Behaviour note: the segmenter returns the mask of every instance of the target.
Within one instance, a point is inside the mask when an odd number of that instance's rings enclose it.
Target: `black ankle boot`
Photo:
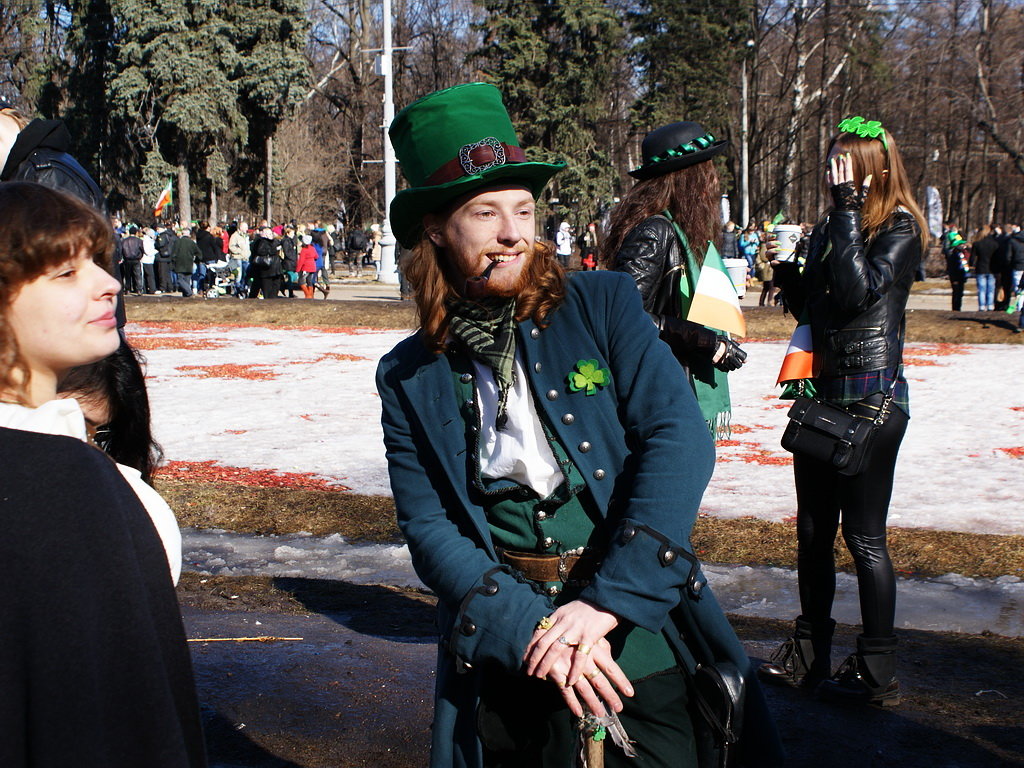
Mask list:
[[[895,637],[885,638],[867,638],[862,635],[857,638],[857,652],[846,659],[832,677],[821,682],[815,691],[818,697],[826,701],[853,703],[867,703],[882,706],[896,706],[900,700],[900,687],[895,675],[897,641]]]
[[[759,667],[758,674],[761,680],[768,683],[778,685],[813,687],[829,676],[831,643],[835,622],[830,619],[827,624],[817,627],[801,617],[796,620],[794,635],[783,643],[772,655],[770,661]]]

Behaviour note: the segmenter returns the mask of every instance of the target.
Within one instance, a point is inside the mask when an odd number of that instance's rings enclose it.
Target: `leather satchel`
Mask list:
[[[695,736],[697,741],[698,763],[701,768],[726,768],[735,764],[737,757],[735,747],[742,731],[746,686],[744,677],[736,665],[725,661],[719,661],[714,664],[697,664],[692,677],[691,698],[695,700],[697,712],[701,717],[703,727],[695,726]]]
[[[874,419],[854,414],[844,408],[819,400],[806,397],[797,397],[788,413],[790,421],[783,435],[781,443],[785,450],[815,459],[831,465],[841,474],[853,476],[863,472],[875,434],[888,416],[894,392],[893,386],[886,394],[885,398]]]

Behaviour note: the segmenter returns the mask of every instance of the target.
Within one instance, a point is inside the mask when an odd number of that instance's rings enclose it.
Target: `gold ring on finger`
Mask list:
[[[588,672],[584,673],[584,675],[587,679],[592,681],[602,673],[596,668]]]
[[[579,644],[577,648],[577,652],[583,655],[589,655],[592,649],[592,646],[588,644]]]
[[[541,618],[536,627],[539,630],[543,630],[545,631],[550,629],[554,626],[554,622],[551,620],[550,616],[545,616]]]

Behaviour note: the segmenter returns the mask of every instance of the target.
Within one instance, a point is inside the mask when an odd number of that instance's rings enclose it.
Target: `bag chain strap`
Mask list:
[[[878,428],[882,426],[887,419],[890,412],[892,403],[894,399],[896,386],[902,371],[902,364],[896,369],[893,381],[886,394],[877,414],[873,421],[873,427]]]

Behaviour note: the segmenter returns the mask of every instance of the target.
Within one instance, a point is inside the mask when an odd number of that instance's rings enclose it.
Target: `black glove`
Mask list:
[[[720,360],[713,363],[714,367],[723,372],[729,372],[740,368],[744,363],[747,357],[747,353],[741,349],[740,345],[726,335],[719,334],[716,339],[719,344],[725,343],[725,350]]]
[[[830,189],[833,200],[833,206],[835,210],[842,211],[860,211],[866,197],[866,188],[858,192],[852,180],[841,184],[833,185]]]

